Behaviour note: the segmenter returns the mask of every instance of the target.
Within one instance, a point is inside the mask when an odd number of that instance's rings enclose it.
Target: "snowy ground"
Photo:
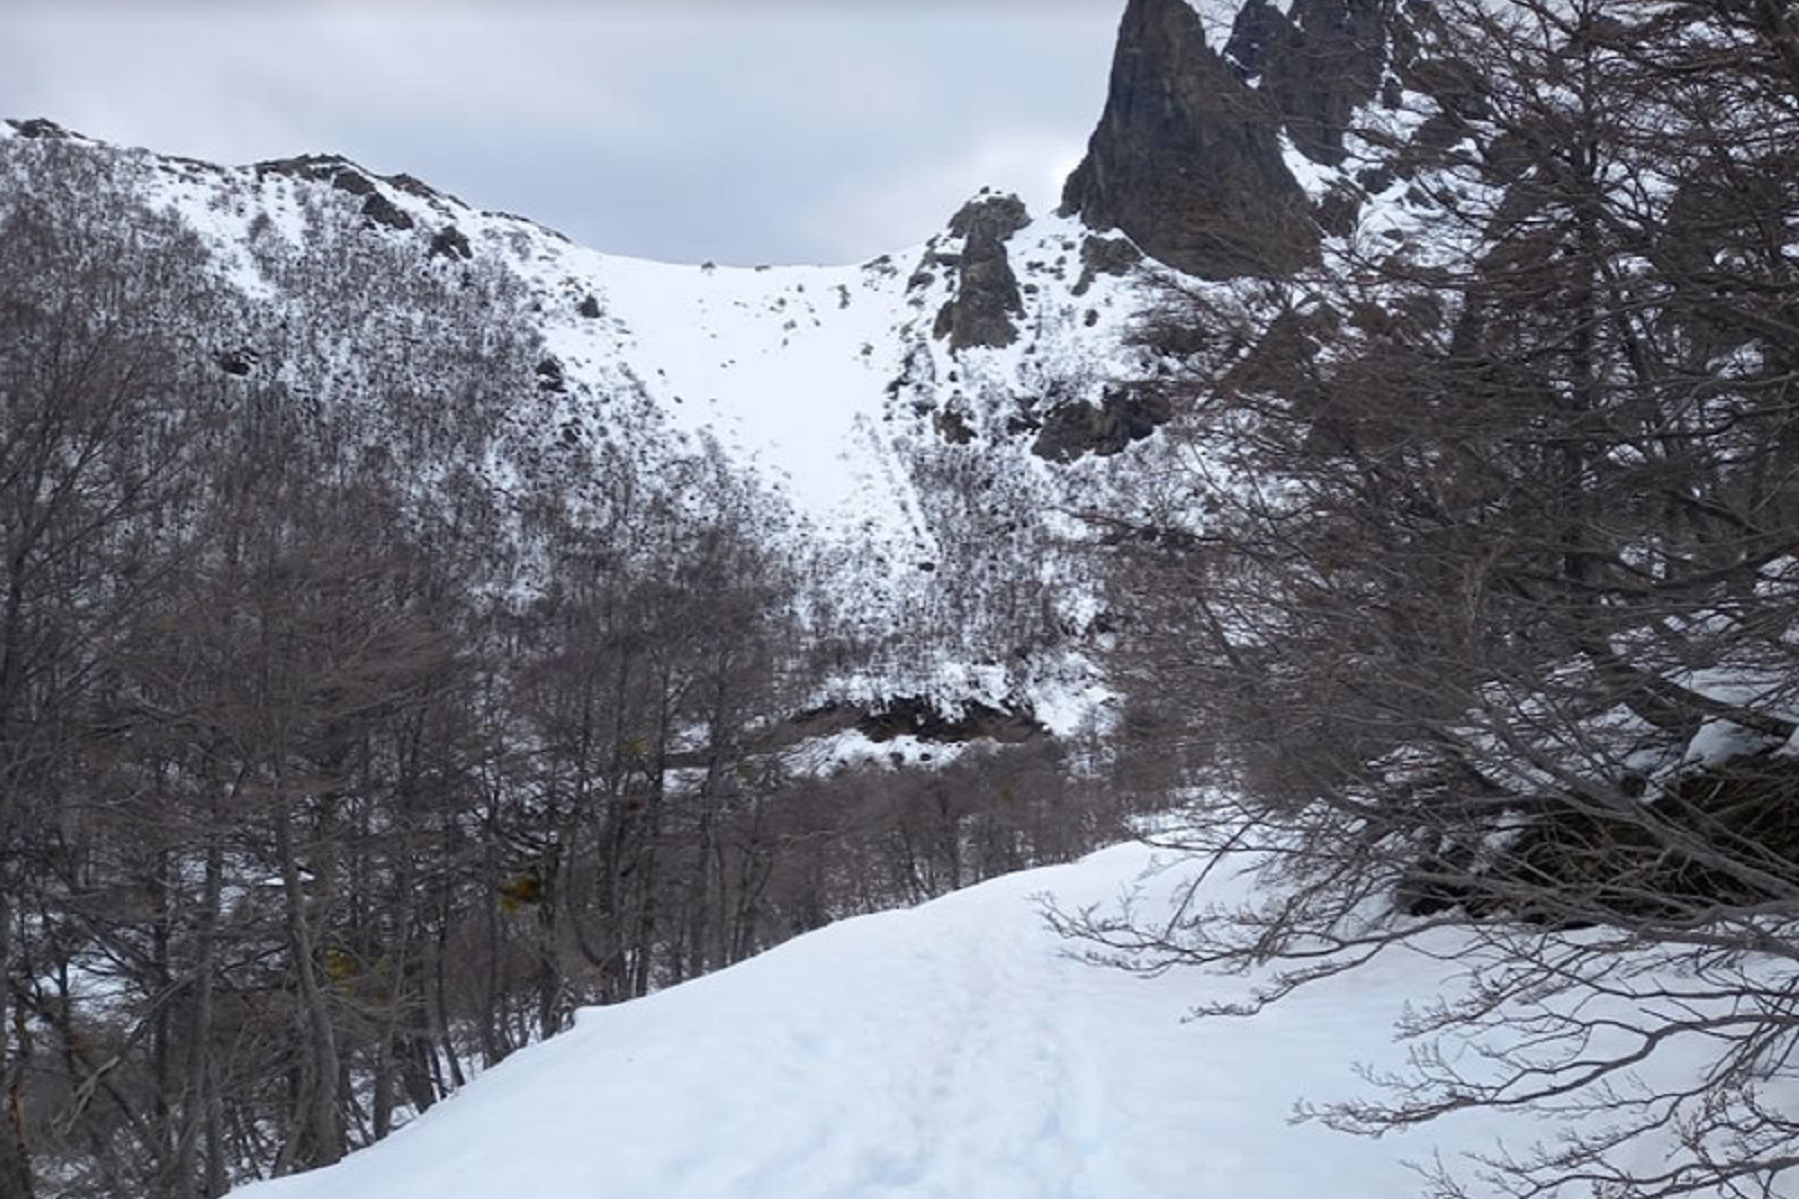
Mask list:
[[[841,922],[716,975],[619,1007],[583,1011],[575,1030],[514,1057],[388,1140],[330,1169],[247,1188],[242,1199],[486,1199],[509,1194],[554,1199],[607,1195],[668,1199],[1148,1199],[1216,1196],[1238,1199],[1394,1199],[1419,1189],[1403,1161],[1486,1141],[1494,1126],[1465,1120],[1374,1142],[1288,1121],[1295,1101],[1355,1094],[1354,1062],[1397,1062],[1389,1025],[1404,1004],[1435,993],[1445,965],[1401,957],[1320,987],[1250,1021],[1182,1022],[1189,1004],[1238,984],[1183,971],[1148,980],[1075,962],[1041,920],[1039,896],[1052,892],[1064,906],[1107,902],[1140,876],[1154,856],[1143,846],[1119,846],[1068,866],[1017,874],[912,910]],[[1163,889],[1189,867],[1180,865],[1150,884]],[[1219,881],[1224,898],[1243,883]]]

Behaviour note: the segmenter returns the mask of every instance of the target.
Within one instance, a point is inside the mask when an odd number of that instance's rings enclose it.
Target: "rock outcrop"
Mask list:
[[[939,312],[934,331],[937,337],[948,337],[952,351],[972,346],[1001,347],[1010,345],[1019,335],[1012,318],[1024,312],[1018,284],[1006,253],[1005,241],[1029,223],[1027,208],[1015,195],[985,195],[969,202],[951,218],[949,233],[964,240],[963,251],[951,262],[938,255],[937,263],[957,266],[959,274],[955,295]]]
[[[1296,149],[1312,160],[1327,165],[1339,165],[1346,156],[1344,141],[1354,111],[1377,97],[1386,63],[1386,18],[1381,0],[1296,0],[1285,15],[1265,0],[1247,0],[1236,18],[1223,55],[1245,81],[1259,79]]]
[[[1124,276],[1142,260],[1142,253],[1127,238],[1106,238],[1090,235],[1083,239],[1080,250],[1081,272],[1072,290],[1075,296],[1085,295],[1099,275]]]
[[[1284,163],[1279,142],[1281,115],[1276,101],[1207,45],[1198,14],[1183,0],[1129,0],[1119,33],[1105,108],[1084,160],[1064,185],[1062,213],[1077,214],[1094,230],[1119,229],[1148,255],[1189,274],[1211,279],[1288,273],[1313,260],[1318,238],[1305,194]]]
[[[1166,396],[1141,387],[1108,387],[1099,406],[1080,401],[1058,404],[1047,413],[1031,451],[1038,456],[1054,462],[1071,462],[1088,453],[1106,456],[1119,453],[1132,442],[1147,437],[1172,417],[1172,407]]]
[[[44,118],[16,119],[8,118],[6,122],[19,136],[30,139],[65,140],[81,136],[51,120]]]
[[[1027,705],[1010,703],[998,707],[978,701],[968,701],[947,712],[939,702],[920,695],[893,696],[870,707],[833,703],[804,713],[790,720],[786,736],[794,740],[831,735],[852,728],[875,743],[885,743],[903,735],[924,742],[951,744],[985,738],[1001,744],[1019,744],[1044,736],[1047,730]]]

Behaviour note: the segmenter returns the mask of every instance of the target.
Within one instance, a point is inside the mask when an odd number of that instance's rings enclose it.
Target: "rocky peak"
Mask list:
[[[1386,6],[1382,0],[1295,0],[1285,15],[1263,0],[1249,0],[1237,16],[1224,56],[1238,66],[1246,79],[1259,78],[1297,150],[1316,162],[1334,166],[1345,158],[1344,138],[1355,110],[1373,100],[1379,90],[1386,61]]]
[[[1013,194],[995,194],[987,193],[970,200],[951,217],[948,227],[951,236],[969,239],[971,247],[978,238],[984,245],[1002,246],[1006,240],[1030,223],[1029,213],[1023,201]]]
[[[1248,80],[1260,77],[1276,47],[1292,39],[1297,31],[1284,12],[1264,0],[1246,0],[1234,19],[1231,32],[1223,51],[1224,57],[1242,79]]]
[[[1315,254],[1317,236],[1305,194],[1283,162],[1279,141],[1281,111],[1271,96],[1247,83],[1242,73],[1207,44],[1198,14],[1183,0],[1129,0],[1120,28],[1105,108],[1084,159],[1064,187],[1062,212],[1078,215],[1094,229],[1119,228],[1148,255],[1187,273],[1210,279],[1286,273],[1305,265]]]
[[[1030,222],[1025,204],[1014,194],[983,194],[962,207],[950,220],[949,234],[964,239],[963,249],[953,264],[959,269],[955,293],[939,312],[934,331],[938,337],[947,336],[953,351],[972,346],[1000,347],[1012,344],[1019,334],[1012,318],[1024,312],[1018,282],[1007,256],[1006,241]]]
[[[47,118],[14,119],[9,117],[5,123],[19,136],[32,139],[63,140],[80,138],[80,135]]]

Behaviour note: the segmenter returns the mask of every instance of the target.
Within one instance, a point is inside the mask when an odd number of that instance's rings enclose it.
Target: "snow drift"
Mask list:
[[[1405,1006],[1440,991],[1454,966],[1438,956],[1399,955],[1303,993],[1251,1020],[1183,1020],[1194,1002],[1234,994],[1241,981],[1178,971],[1149,979],[1079,961],[1043,919],[1045,897],[1066,908],[1109,904],[1140,883],[1152,910],[1193,880],[1193,861],[1125,844],[1070,865],[1019,873],[910,910],[849,920],[788,943],[748,963],[622,1006],[583,1011],[573,1031],[518,1054],[391,1137],[327,1169],[245,1188],[243,1199],[485,1199],[506,1193],[547,1199],[602,1194],[675,1199],[925,1197],[1139,1199],[1216,1194],[1272,1199],[1391,1199],[1419,1187],[1406,1162],[1483,1145],[1497,1128],[1490,1118],[1464,1118],[1376,1141],[1290,1120],[1296,1100],[1341,1098],[1362,1088],[1355,1065],[1398,1066],[1404,1059],[1390,1028]],[[1203,883],[1202,902],[1232,903],[1254,880],[1220,874]]]

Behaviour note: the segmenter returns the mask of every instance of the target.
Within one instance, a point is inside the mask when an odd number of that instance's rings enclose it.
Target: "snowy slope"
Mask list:
[[[1106,689],[1081,647],[1102,602],[1089,566],[1064,550],[1079,511],[1131,514],[1170,449],[1155,437],[1115,456],[1051,462],[1032,452],[1036,434],[1061,413],[1090,411],[1180,365],[1131,343],[1131,334],[1174,273],[1146,261],[1111,272],[1085,270],[1097,236],[1078,220],[1040,214],[1002,239],[1020,290],[1011,345],[949,347],[937,318],[960,295],[966,238],[945,229],[918,244],[853,265],[738,268],[656,263],[600,253],[520,216],[479,210],[405,175],[384,176],[329,154],[229,167],[105,145],[40,122],[0,122],[0,181],[8,169],[27,188],[32,157],[48,150],[89,154],[152,210],[176,214],[206,245],[221,277],[284,330],[322,315],[295,262],[348,277],[370,272],[376,282],[354,307],[379,308],[409,276],[475,270],[504,280],[542,348],[547,389],[513,414],[504,453],[481,466],[496,492],[523,492],[532,467],[573,442],[615,451],[653,473],[657,462],[707,446],[781,497],[793,518],[780,531],[830,584],[840,638],[874,648],[871,658],[833,679],[817,702],[879,708],[897,697],[927,696],[947,716],[974,702],[1035,717],[1054,732],[1068,732],[1095,714]],[[1283,141],[1284,160],[1314,203],[1350,196],[1360,200],[1360,229],[1326,241],[1326,262],[1402,250],[1423,259],[1446,238],[1432,203],[1408,210],[1418,169],[1369,174],[1407,140],[1431,103],[1394,76],[1384,82],[1403,103],[1362,113],[1342,165],[1320,167]],[[392,347],[351,339],[326,356],[343,395],[380,395],[356,374],[365,360],[428,358],[442,345]],[[1314,293],[1247,286],[1249,318],[1265,321],[1284,307],[1311,314],[1323,300]],[[1236,4],[1198,3],[1212,43],[1222,44]],[[1235,302],[1235,286],[1182,281],[1184,290]],[[316,386],[311,362],[286,382]],[[535,483],[560,494],[565,480]]]
[[[407,290],[423,277],[452,288],[459,272],[474,271],[541,343],[515,382],[529,397],[508,415],[502,453],[479,467],[496,492],[566,491],[564,480],[541,477],[572,441],[603,448],[653,475],[665,461],[709,447],[778,498],[790,517],[780,532],[826,578],[850,636],[906,642],[906,650],[837,680],[829,699],[877,703],[899,695],[930,695],[948,715],[968,701],[1040,713],[1052,727],[1071,725],[1091,708],[1092,672],[1067,655],[1034,652],[1093,617],[1095,582],[1056,543],[1072,529],[1062,512],[1089,507],[1149,446],[1112,458],[1053,463],[1031,452],[1036,430],[1056,405],[1100,405],[1109,388],[1152,374],[1153,362],[1127,338],[1160,272],[1150,265],[1084,277],[1081,249],[1090,232],[1074,220],[1039,215],[1005,242],[1021,295],[1012,345],[951,349],[936,320],[961,287],[956,264],[965,239],[945,230],[916,246],[852,265],[738,268],[656,263],[597,252],[521,217],[475,209],[406,176],[383,177],[333,155],[226,167],[106,145],[60,129],[28,135],[0,121],[0,175],[25,194],[49,157],[82,155],[149,211],[173,215],[200,237],[218,274],[243,300],[242,329],[201,331],[214,347],[247,346],[269,374],[301,392],[328,392],[376,413],[394,361],[429,363],[481,331],[454,326]],[[989,592],[1002,584],[1031,593],[1013,616]],[[349,298],[321,299],[320,273],[351,281]],[[318,332],[349,309],[354,335]]]
[[[1481,1145],[1496,1132],[1531,1133],[1529,1126],[1466,1118],[1375,1142],[1288,1120],[1297,1098],[1336,1099],[1357,1092],[1354,1063],[1399,1064],[1389,1025],[1405,1006],[1439,992],[1453,964],[1424,955],[1395,957],[1301,995],[1251,1021],[1182,1022],[1191,1003],[1237,993],[1241,981],[1178,972],[1150,980],[1076,962],[1041,920],[1041,895],[1071,907],[1112,901],[1152,864],[1151,850],[1127,844],[1064,867],[1019,873],[911,910],[840,922],[724,972],[618,1007],[582,1011],[574,1031],[520,1053],[396,1134],[331,1168],[242,1189],[243,1199],[487,1199],[500,1194],[552,1199],[605,1195],[685,1199],[1156,1199],[1212,1195],[1234,1199],[1393,1199],[1419,1186],[1404,1161]],[[1169,895],[1192,867],[1177,861],[1148,881],[1149,895]],[[1247,883],[1226,877],[1206,882],[1207,898],[1229,902]]]

